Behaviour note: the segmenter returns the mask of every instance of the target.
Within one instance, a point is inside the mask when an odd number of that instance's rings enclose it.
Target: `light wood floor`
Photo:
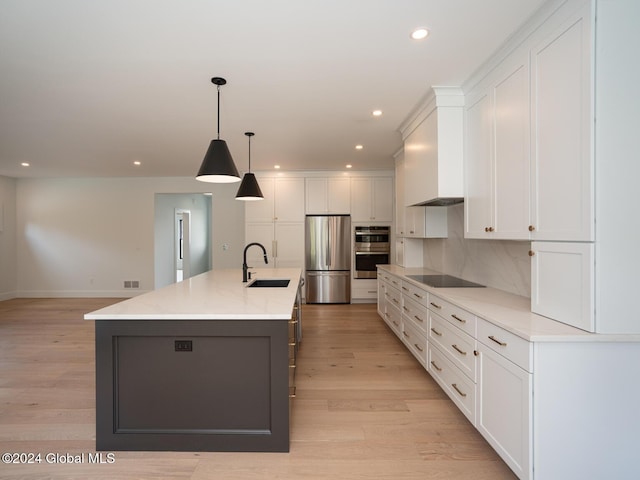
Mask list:
[[[373,305],[303,306],[303,338],[297,369],[297,389],[292,422],[291,453],[234,453],[114,452],[115,463],[98,465],[87,463],[87,455],[95,452],[94,323],[81,319],[84,313],[112,303],[114,299],[16,299],[0,302],[0,452],[41,453],[43,463],[27,465],[0,464],[0,479],[222,479],[226,480],[349,479],[401,480],[448,479],[514,479],[513,474],[379,318]],[[48,453],[63,455],[85,454],[85,464],[50,464],[45,460]]]

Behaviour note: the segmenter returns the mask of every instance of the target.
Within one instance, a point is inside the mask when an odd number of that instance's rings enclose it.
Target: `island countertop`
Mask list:
[[[123,301],[107,307],[85,314],[84,320],[264,320],[290,319],[292,308],[295,302],[301,275],[301,268],[252,268],[253,279],[247,283],[242,283],[242,269],[234,269],[212,270],[177,283]],[[253,280],[266,278],[291,280],[287,287],[267,287],[247,288]]]

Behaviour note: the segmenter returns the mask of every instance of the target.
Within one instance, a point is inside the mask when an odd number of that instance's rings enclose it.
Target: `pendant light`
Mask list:
[[[218,100],[217,117],[218,126],[217,135],[217,139],[212,140],[196,177],[196,180],[213,183],[231,183],[240,181],[240,176],[225,141],[220,139],[220,86],[225,85],[227,81],[223,78],[215,77],[210,80],[217,88],[217,96]]]
[[[263,200],[264,197],[261,191],[255,176],[251,171],[251,137],[255,135],[253,132],[245,132],[245,134],[249,139],[249,153],[248,157],[249,161],[249,171],[244,176],[241,184],[238,190],[236,197],[237,200],[252,201],[259,200]]]

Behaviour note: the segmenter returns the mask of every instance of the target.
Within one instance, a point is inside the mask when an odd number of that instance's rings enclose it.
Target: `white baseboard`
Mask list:
[[[128,298],[137,296],[149,292],[148,290],[139,290],[123,289],[121,290],[109,290],[105,291],[91,290],[43,290],[21,291],[17,291],[13,298]]]
[[[0,295],[0,301],[9,300],[17,297],[17,292],[13,291],[14,292],[1,292]]]

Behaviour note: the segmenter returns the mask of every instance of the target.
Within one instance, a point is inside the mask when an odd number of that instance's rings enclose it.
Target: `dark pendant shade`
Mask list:
[[[236,197],[237,200],[244,200],[249,201],[258,200],[262,200],[264,197],[261,191],[256,178],[254,174],[249,172],[244,175],[242,182],[238,190]]]
[[[196,177],[197,180],[206,182],[219,183],[231,183],[240,181],[241,178],[232,158],[225,140],[215,139],[212,140]]]

